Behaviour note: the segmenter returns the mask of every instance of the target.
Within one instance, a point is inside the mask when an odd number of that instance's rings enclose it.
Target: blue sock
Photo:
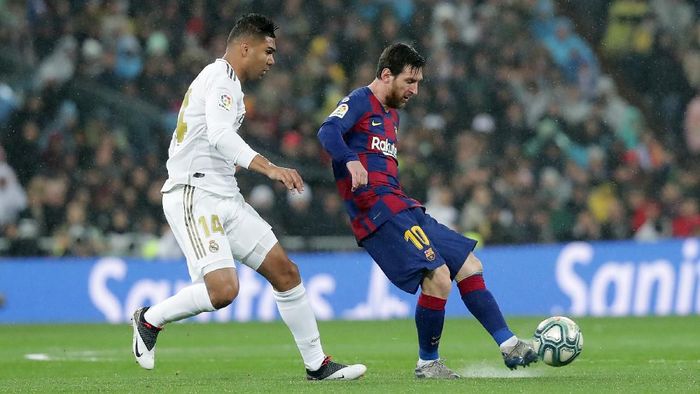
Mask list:
[[[481,273],[464,279],[458,283],[458,285],[462,299],[467,308],[477,319],[493,338],[498,346],[514,335],[508,327],[497,303],[490,291],[486,289]]]
[[[419,348],[419,358],[422,360],[435,360],[439,358],[438,348],[444,323],[445,309],[446,300],[431,296],[421,293],[416,307],[415,318],[418,336]]]

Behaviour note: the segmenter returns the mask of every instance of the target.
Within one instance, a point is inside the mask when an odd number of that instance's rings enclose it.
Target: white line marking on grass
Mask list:
[[[653,364],[667,364],[665,363],[673,364],[677,364],[692,363],[696,362],[700,363],[700,360],[682,360],[662,359],[652,359],[648,360],[648,363]]]
[[[108,357],[103,357],[106,352],[90,351],[75,351],[73,352],[66,352],[59,356],[54,356],[44,353],[39,353],[25,354],[24,358],[28,360],[37,361],[82,361],[91,362],[110,361],[114,361],[116,358]]]
[[[51,357],[46,354],[40,353],[36,353],[38,354],[25,354],[24,358],[29,360],[38,361],[52,361]]]
[[[503,366],[495,367],[492,364],[485,363],[473,364],[468,365],[456,371],[463,377],[468,378],[533,378],[545,376],[542,370],[530,369],[534,367],[522,368],[512,371]]]

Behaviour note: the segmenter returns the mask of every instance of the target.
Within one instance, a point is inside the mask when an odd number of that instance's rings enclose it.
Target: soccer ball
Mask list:
[[[577,324],[569,318],[561,316],[555,316],[544,320],[538,325],[534,336],[533,347],[539,358],[545,363],[551,366],[557,367],[564,366],[572,362],[581,353],[583,344],[583,336]]]

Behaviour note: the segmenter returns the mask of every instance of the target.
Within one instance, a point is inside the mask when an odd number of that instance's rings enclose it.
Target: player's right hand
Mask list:
[[[367,185],[368,181],[368,173],[360,161],[355,160],[353,161],[348,161],[346,164],[347,169],[351,175],[352,183],[351,191],[355,192],[354,191],[360,187]]]
[[[270,179],[280,181],[291,191],[296,189],[298,193],[302,193],[304,190],[304,183],[302,179],[297,170],[289,168],[274,166],[269,170],[267,175]]]

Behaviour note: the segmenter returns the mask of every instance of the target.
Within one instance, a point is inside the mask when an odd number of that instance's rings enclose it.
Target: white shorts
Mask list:
[[[235,268],[234,259],[238,260],[254,270],[258,269],[267,254],[277,242],[270,225],[245,201],[240,193],[233,197],[225,197],[188,185],[181,185],[164,194],[162,199],[165,216],[179,245],[186,257],[189,273],[193,282],[202,281],[205,274],[220,268]]]

